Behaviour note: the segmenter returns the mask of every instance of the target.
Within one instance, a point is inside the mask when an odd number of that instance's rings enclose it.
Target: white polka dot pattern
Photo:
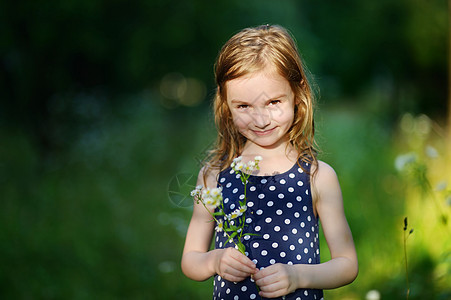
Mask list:
[[[247,193],[246,227],[243,231],[253,235],[246,235],[242,242],[246,248],[246,255],[261,269],[277,263],[288,264],[316,264],[320,263],[319,249],[318,222],[313,213],[309,177],[308,173],[295,164],[288,172],[271,176],[250,176]],[[217,275],[214,281],[213,299],[255,299],[259,298],[255,284],[251,278],[235,283],[223,279]],[[225,214],[231,213],[239,205],[238,201],[244,199],[244,185],[234,172],[227,170],[220,173],[218,184],[223,187],[223,197],[229,201],[224,206]],[[288,300],[297,299],[323,299],[322,290],[308,289],[310,290],[299,289],[284,298]],[[224,233],[218,233],[215,239],[215,248],[221,248],[234,247],[235,245],[228,240]],[[305,170],[309,170],[309,165],[301,162]]]

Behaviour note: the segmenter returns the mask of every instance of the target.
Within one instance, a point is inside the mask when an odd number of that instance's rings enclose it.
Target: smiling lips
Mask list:
[[[275,127],[274,128],[267,130],[262,131],[258,130],[252,130],[252,132],[258,136],[263,136],[268,135],[272,133],[274,131]]]

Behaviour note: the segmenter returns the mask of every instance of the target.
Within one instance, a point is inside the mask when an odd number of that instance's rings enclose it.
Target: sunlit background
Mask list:
[[[409,299],[451,299],[451,151],[447,126],[449,108],[448,97],[449,10],[447,1],[384,0],[376,1],[233,1],[85,0],[47,1],[0,1],[0,299],[210,299],[213,281],[195,282],[185,278],[180,269],[180,258],[192,207],[188,194],[199,164],[216,136],[210,107],[214,90],[213,65],[220,47],[232,35],[244,27],[266,24],[280,24],[292,32],[317,88],[316,130],[321,159],[332,165],[340,178],[348,220],[353,232],[360,263],[360,275],[350,286],[326,292],[326,299],[406,299],[409,290]],[[322,259],[327,261],[329,254],[322,239]]]

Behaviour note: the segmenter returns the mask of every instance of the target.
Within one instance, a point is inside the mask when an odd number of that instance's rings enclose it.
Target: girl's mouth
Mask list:
[[[263,136],[268,135],[272,133],[274,131],[275,127],[274,128],[266,130],[261,131],[259,130],[252,130],[253,133],[258,136]]]

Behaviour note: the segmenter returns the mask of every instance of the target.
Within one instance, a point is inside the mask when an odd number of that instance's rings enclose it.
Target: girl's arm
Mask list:
[[[341,191],[336,174],[330,166],[323,162],[319,161],[316,174],[312,181],[312,193],[317,213],[321,221],[323,230],[331,255],[331,259],[327,262],[315,265],[300,264],[296,265],[291,265],[275,264],[260,271],[253,276],[261,290],[261,295],[265,297],[274,297],[284,295],[290,293],[299,288],[329,289],[339,287],[350,283],[356,278],[358,271],[358,262],[352,235],[345,216]]]
[[[183,273],[188,277],[194,280],[201,281],[205,280],[216,274],[221,275],[224,279],[237,282],[243,280],[247,277],[256,272],[256,266],[251,260],[234,248],[222,249],[217,249],[209,251],[214,231],[216,225],[210,214],[202,204],[194,202],[193,214],[187,232],[181,265]],[[206,180],[206,185],[203,180],[203,171],[200,171],[198,179],[198,184],[209,187],[216,187],[216,174],[210,174]]]

